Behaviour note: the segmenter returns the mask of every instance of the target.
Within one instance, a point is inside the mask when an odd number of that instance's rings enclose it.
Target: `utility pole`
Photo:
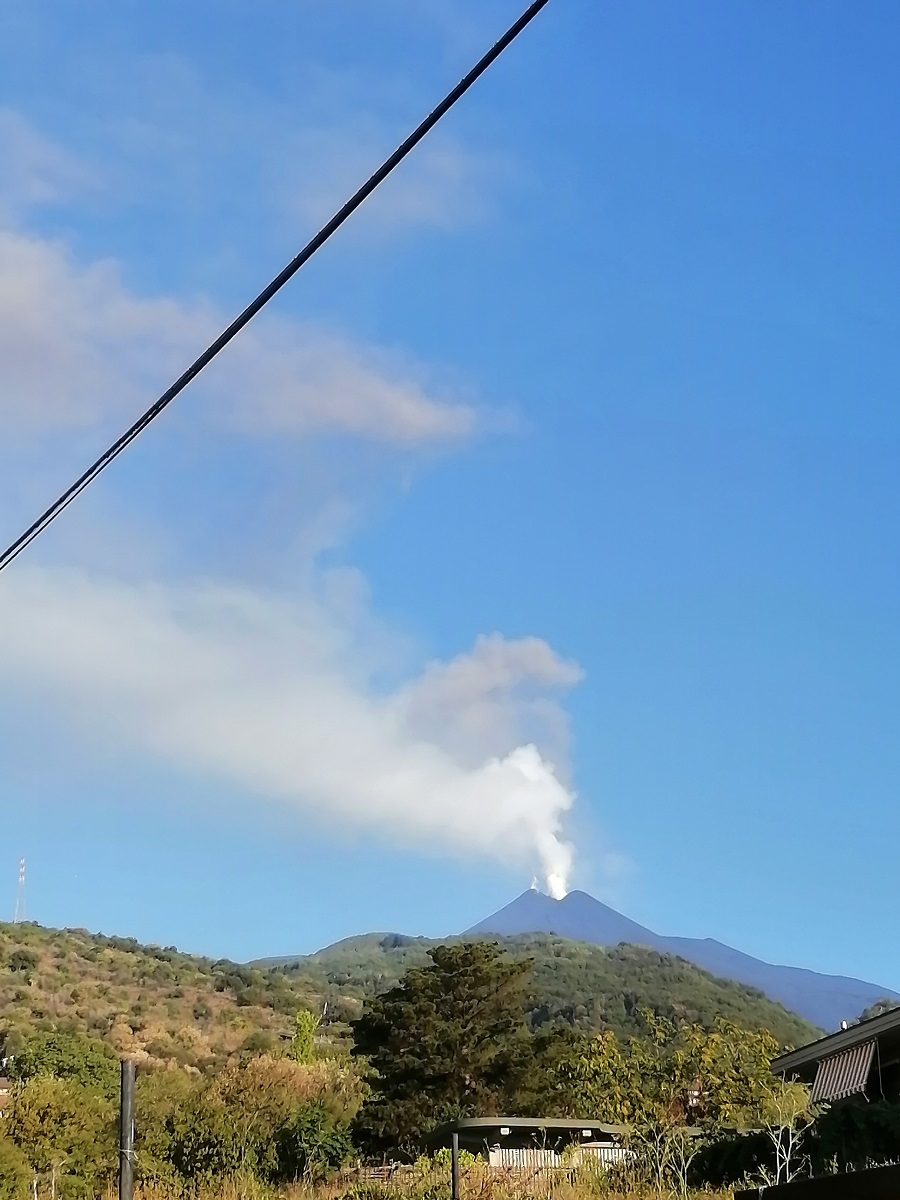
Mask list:
[[[16,900],[13,921],[13,923],[19,923],[25,921],[26,917],[25,891],[26,873],[26,863],[23,856],[19,861]]]
[[[120,1112],[119,1131],[119,1200],[133,1200],[134,1180],[134,1112],[135,1064],[134,1060],[124,1059],[121,1064]]]

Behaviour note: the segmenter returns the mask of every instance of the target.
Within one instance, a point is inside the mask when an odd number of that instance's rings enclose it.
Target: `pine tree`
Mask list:
[[[362,1017],[354,1023],[354,1056],[367,1058],[375,1074],[372,1099],[365,1105],[358,1123],[358,1134],[372,1150],[389,1148],[411,1154],[420,1148],[429,1130],[448,1121],[467,1116],[497,1114],[514,1101],[526,1073],[530,1040],[524,1016],[525,987],[531,964],[527,961],[511,961],[494,945],[479,943],[436,947],[429,951],[432,965],[409,971],[399,985],[368,1003]]]

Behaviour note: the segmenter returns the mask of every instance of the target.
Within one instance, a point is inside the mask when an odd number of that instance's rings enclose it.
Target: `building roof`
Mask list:
[[[873,1040],[882,1046],[886,1043],[900,1043],[900,1007],[828,1035],[797,1050],[782,1055],[772,1061],[772,1069],[776,1074],[789,1075],[808,1073],[823,1059]]]
[[[458,1135],[460,1145],[466,1148],[480,1150],[490,1143],[498,1143],[507,1139],[513,1142],[552,1142],[557,1144],[572,1141],[583,1145],[600,1142],[608,1144],[623,1138],[626,1132],[625,1127],[587,1119],[526,1118],[522,1117],[492,1116],[463,1119],[441,1126],[430,1135],[429,1140],[434,1145],[448,1145],[454,1132]]]
[[[520,1130],[563,1132],[571,1130],[580,1130],[618,1135],[626,1133],[625,1126],[603,1123],[591,1119],[573,1118],[569,1119],[492,1116],[488,1117],[462,1119],[446,1127],[450,1130],[475,1132],[503,1127]]]

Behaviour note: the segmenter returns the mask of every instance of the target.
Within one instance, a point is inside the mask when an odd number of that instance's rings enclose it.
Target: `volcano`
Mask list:
[[[879,999],[900,999],[900,995],[893,990],[853,978],[823,974],[803,968],[771,964],[712,939],[699,939],[660,935],[626,917],[583,891],[572,891],[559,901],[532,888],[465,932],[464,936],[511,936],[540,932],[599,945],[613,946],[623,942],[647,947],[685,959],[715,975],[754,987],[824,1030],[837,1029],[843,1020],[851,1020]]]

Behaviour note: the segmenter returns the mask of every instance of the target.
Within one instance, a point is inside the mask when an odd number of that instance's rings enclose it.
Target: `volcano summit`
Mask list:
[[[531,933],[548,933],[575,940],[607,946],[627,942],[684,958],[717,976],[753,986],[826,1031],[837,1028],[843,1020],[851,1020],[882,997],[900,1000],[898,992],[849,977],[827,975],[803,968],[767,963],[710,938],[700,939],[661,935],[637,923],[584,892],[575,890],[558,901],[532,887],[513,901],[464,932],[466,937],[488,935],[510,936]]]

